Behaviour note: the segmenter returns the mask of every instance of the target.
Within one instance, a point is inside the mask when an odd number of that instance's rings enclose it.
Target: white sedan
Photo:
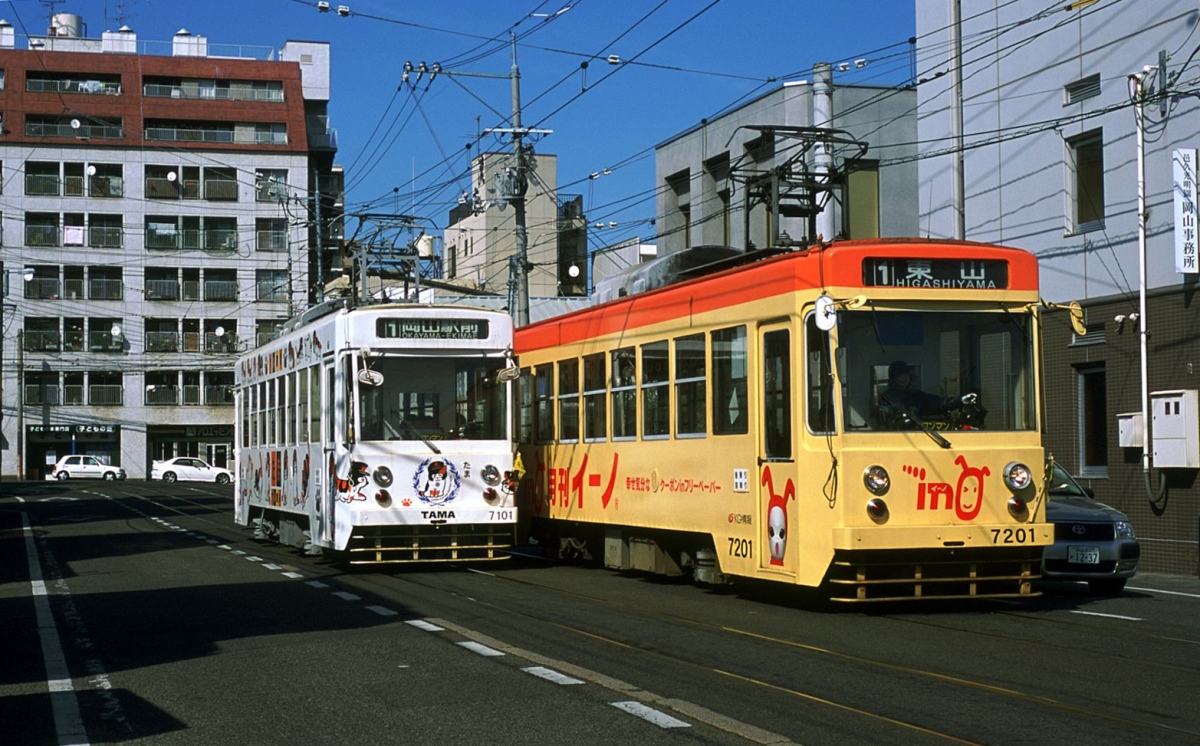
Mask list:
[[[210,465],[201,459],[190,457],[177,457],[169,460],[153,462],[150,476],[151,480],[161,480],[169,482],[182,481],[197,481],[214,482],[218,484],[228,484],[233,480],[233,474],[229,470]]]

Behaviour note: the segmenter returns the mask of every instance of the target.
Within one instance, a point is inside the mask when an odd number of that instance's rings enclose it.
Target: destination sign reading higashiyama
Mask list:
[[[480,319],[429,319],[395,318],[384,317],[376,320],[376,336],[380,338],[401,339],[487,339],[489,334],[488,321]]]
[[[866,258],[863,264],[863,282],[864,286],[945,289],[1005,289],[1008,284],[1008,266],[1006,261],[997,260],[919,259],[887,258]]]

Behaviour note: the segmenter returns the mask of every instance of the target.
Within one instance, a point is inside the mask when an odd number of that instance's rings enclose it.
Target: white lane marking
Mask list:
[[[332,594],[333,595],[348,601],[354,601],[361,600],[361,597],[349,592],[341,591],[337,591]]]
[[[219,543],[218,548],[225,550],[230,550],[233,548],[232,547],[226,544],[220,544]]]
[[[385,607],[374,605],[367,605],[365,608],[381,616],[393,616],[398,615],[399,612]]]
[[[33,537],[32,527],[26,515],[22,513],[22,520],[28,568],[48,686],[50,692],[53,717],[59,744],[88,744],[87,736],[56,623],[45,588],[42,569]]]
[[[463,641],[456,644],[482,656],[489,657],[495,657],[505,655],[504,653],[495,649],[474,641]]]
[[[691,727],[691,724],[673,717],[667,714],[636,701],[624,701],[611,703],[614,707],[641,718],[662,728],[670,728]]]
[[[1127,586],[1127,590],[1132,590],[1180,596],[1200,599],[1200,594],[1196,594],[1142,587]]]
[[[206,539],[206,542],[212,545],[219,545],[220,541],[213,539]]]
[[[418,619],[416,620],[407,620],[406,623],[416,628],[429,632],[437,632],[444,631],[444,628],[423,620]]]
[[[248,561],[255,562],[263,562],[263,558],[256,556],[247,556],[243,557]]]
[[[270,570],[281,570],[282,566],[277,564],[269,563],[263,563],[263,567]]]
[[[1070,613],[1123,620],[1134,621],[1144,621],[1144,619],[1135,617],[1086,611],[1078,610],[1071,610]]]
[[[570,685],[585,684],[583,680],[571,677],[549,668],[541,666],[524,667],[521,670],[548,681],[561,685]]]
[[[299,579],[304,577],[304,575],[300,573],[296,572],[284,572],[283,575],[290,578],[295,579]]]
[[[235,555],[244,556],[248,554],[249,553],[243,550],[231,550],[231,553]]]
[[[317,580],[313,580],[311,581],[307,581],[305,584],[315,588],[328,588],[329,585]]]

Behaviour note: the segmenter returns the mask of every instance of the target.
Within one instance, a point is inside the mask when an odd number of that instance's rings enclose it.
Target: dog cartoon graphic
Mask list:
[[[444,461],[433,461],[426,468],[426,474],[425,485],[419,492],[422,496],[434,498],[443,497],[447,494],[448,470]]]
[[[762,485],[767,487],[770,497],[767,508],[767,514],[768,544],[770,552],[770,565],[783,567],[786,548],[788,531],[787,502],[795,499],[795,490],[793,482],[788,479],[783,493],[778,495],[775,491],[771,472],[769,468],[763,471]]]

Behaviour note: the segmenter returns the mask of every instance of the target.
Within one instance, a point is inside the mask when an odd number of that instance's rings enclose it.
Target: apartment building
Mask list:
[[[313,216],[318,199],[333,213],[336,138],[328,123],[330,53],[328,43],[288,41],[281,49],[219,46],[181,29],[170,42],[143,42],[128,28],[85,39],[79,17],[57,13],[47,35],[18,44],[12,26],[0,20],[0,261],[3,272],[0,474],[37,479],[61,455],[83,452],[124,467],[132,479],[146,476],[151,460],[191,454],[225,466],[233,457],[233,365],[239,353],[270,337],[288,316],[314,299],[328,258],[319,248],[336,244],[317,232]]]

